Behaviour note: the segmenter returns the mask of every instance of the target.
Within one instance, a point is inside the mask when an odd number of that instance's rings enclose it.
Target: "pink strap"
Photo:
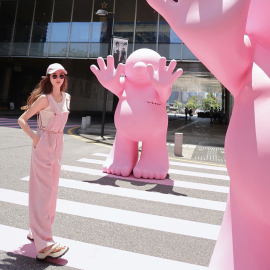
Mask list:
[[[70,103],[71,97],[66,93],[65,92],[66,102],[66,106],[68,111],[70,111]]]
[[[38,112],[37,116],[37,120],[38,126],[37,130],[40,129],[41,129],[42,123],[40,112]]]
[[[49,103],[50,107],[52,110],[52,112],[53,110],[55,114],[57,110],[53,101],[53,99],[51,95],[47,95],[47,96]]]

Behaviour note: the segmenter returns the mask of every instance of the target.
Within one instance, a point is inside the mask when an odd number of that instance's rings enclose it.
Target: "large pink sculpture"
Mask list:
[[[169,167],[169,162],[166,141],[168,118],[166,110],[166,103],[171,93],[171,86],[176,79],[184,72],[180,69],[173,73],[177,63],[174,59],[167,68],[166,63],[166,59],[154,51],[147,49],[140,49],[130,55],[125,65],[120,64],[115,71],[114,64],[114,58],[108,55],[106,68],[103,58],[98,58],[99,70],[95,65],[91,65],[91,69],[103,86],[119,97],[119,102],[115,114],[115,123],[117,130],[115,141],[112,149],[103,167],[103,171],[109,173],[118,175],[127,176],[133,171],[134,176],[138,178],[163,179],[166,177]],[[142,149],[140,158],[138,163],[138,142],[142,141]]]
[[[230,193],[226,210],[219,237],[209,266],[210,270],[270,270],[270,264],[270,159],[270,98],[270,0],[179,0],[175,2],[171,0],[147,0],[149,4],[163,16],[182,40],[191,50],[222,83],[233,95],[235,99],[234,108],[225,143],[226,160],[229,174],[231,179]]]

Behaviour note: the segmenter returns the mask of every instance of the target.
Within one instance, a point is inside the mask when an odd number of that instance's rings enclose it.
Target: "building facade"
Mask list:
[[[102,111],[103,97],[103,89],[91,72],[89,68],[91,64],[95,64],[98,56],[106,57],[108,52],[109,38],[107,31],[107,19],[96,15],[97,10],[103,9],[114,13],[114,36],[128,39],[128,55],[139,48],[148,48],[154,50],[169,60],[174,59],[178,61],[178,67],[183,68],[184,73],[174,84],[173,91],[198,92],[208,92],[222,93],[222,86],[206,68],[198,60],[174,32],[162,16],[150,7],[145,0],[22,0],[16,1],[8,0],[0,0],[0,108],[5,109],[9,107],[10,102],[14,103],[16,109],[26,103],[27,98],[35,86],[45,74],[47,66],[52,63],[59,62],[67,69],[69,84],[68,90],[72,96],[72,111]],[[107,110],[112,111],[115,106],[116,101],[113,95],[108,94]]]

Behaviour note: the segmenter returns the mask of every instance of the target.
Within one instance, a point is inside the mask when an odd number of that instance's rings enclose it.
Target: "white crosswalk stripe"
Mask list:
[[[125,177],[103,173],[102,166],[108,154],[102,153],[92,153],[93,156],[101,157],[105,159],[83,158],[76,160],[83,166],[63,165],[62,170],[72,173],[72,179],[60,178],[59,186],[66,190],[72,190],[80,192],[89,192],[89,197],[92,194],[109,195],[113,198],[124,200],[128,199],[136,204],[136,199],[146,203],[150,201],[157,210],[160,204],[172,208],[176,206],[183,208],[187,207],[210,212],[214,215],[225,212],[226,202],[216,200],[216,194],[226,195],[229,191],[228,182],[229,178],[226,174],[227,168],[220,166],[213,166],[189,162],[170,161],[171,167],[169,171],[170,179],[161,180],[149,179],[138,179],[132,176]],[[167,234],[181,235],[197,241],[216,241],[221,225],[212,224],[205,219],[201,222],[190,220],[186,217],[182,218],[163,215],[142,212],[135,210],[116,208],[110,205],[104,206],[82,202],[79,198],[75,201],[62,198],[57,200],[57,212],[74,217],[79,217],[91,220],[102,221],[117,225],[118,224],[152,231],[157,234],[161,232]],[[70,247],[70,251],[65,256],[67,266],[79,269],[91,269],[95,270],[110,269],[145,269],[200,270],[206,270],[207,267],[184,262],[161,258],[141,253],[133,252],[101,245],[95,245],[90,242],[82,242],[64,238],[55,237],[59,242],[64,243]],[[7,252],[11,251],[20,255],[19,247],[23,245],[27,231],[0,224],[0,249]],[[28,193],[24,192],[0,188],[0,202],[27,207],[28,203]],[[150,185],[149,190],[140,190],[127,185],[125,187],[115,186],[108,184],[104,185],[95,180],[80,181],[76,179],[75,174],[89,175],[91,179],[109,178],[115,183],[145,183]],[[171,194],[165,194],[150,190],[159,186],[171,186],[171,191],[174,188],[184,188],[194,192],[192,196],[177,196],[177,189]],[[35,249],[22,255],[35,258]],[[226,182],[219,181],[220,185],[209,183],[218,183],[210,180],[226,180]],[[196,193],[204,193],[205,197],[196,197]],[[29,176],[19,179],[23,182],[29,180]],[[11,234],[15,237],[11,242],[7,236]],[[79,255],[83,252],[88,255],[83,258]],[[0,118],[0,126],[6,120]],[[179,176],[184,176],[179,180],[173,180]],[[180,166],[184,169],[174,169]],[[88,264],[91,259],[91,268]],[[192,177],[191,183],[189,177]]]
[[[105,173],[101,170],[85,168],[73,166],[65,165],[63,165],[61,169],[72,172],[85,173],[90,175],[106,177],[115,178],[125,180],[137,181],[142,182],[153,184],[159,184],[172,186],[179,187],[195,189],[209,191],[224,193],[228,193],[229,192],[229,188],[224,186],[210,185],[206,184],[189,182],[183,181],[175,181],[171,179],[167,179],[160,181],[162,180],[148,179],[138,179],[134,177],[131,176],[127,179],[126,177],[109,174]]]
[[[213,179],[228,180],[229,180],[229,176],[225,175],[221,175],[206,173],[197,172],[180,170],[173,169],[169,169],[169,173],[181,175],[192,176],[207,178]],[[97,164],[104,164],[104,161],[98,160],[88,159],[84,158],[77,161],[83,162]],[[83,169],[82,172],[83,174]],[[79,170],[78,168],[77,170]]]
[[[57,204],[57,212],[78,216],[102,220],[106,221],[149,229],[190,236],[208,239],[212,240],[216,240],[220,230],[220,226],[184,220],[153,215],[105,207],[58,199]],[[21,192],[8,190],[0,188],[0,201],[27,206],[28,204],[28,194]]]
[[[165,194],[161,194],[153,192],[148,192],[137,190],[133,190],[125,188],[116,187],[108,186],[103,186],[96,184],[91,184],[77,181],[69,179],[65,179],[61,178],[58,184],[63,187],[71,188],[93,192],[96,192],[106,194],[131,198],[144,200],[164,203],[178,205],[186,206],[219,211],[225,211],[226,203],[222,202],[215,202],[208,200],[171,195]],[[21,179],[22,180],[29,180],[29,176]]]
[[[167,269],[174,270],[206,270],[206,267],[160,258],[147,255],[101,246],[91,244],[58,237],[55,237],[55,241],[65,244],[71,248],[65,256],[65,266],[73,267],[79,269],[90,270],[102,270],[106,269],[115,270],[120,270],[124,269],[133,270],[146,270],[150,269],[161,270]],[[24,230],[7,226],[0,225],[0,249],[1,250],[8,252],[12,250],[14,254],[23,254],[17,247],[25,245],[25,237],[28,232]],[[35,258],[35,251],[31,250],[26,256]],[[12,234],[12,240],[10,237]],[[11,241],[15,239],[17,241]]]
[[[193,168],[204,169],[214,170],[223,171],[227,171],[227,168],[222,166],[212,166],[196,164],[192,164],[185,162],[176,162],[170,161],[170,165],[180,166]],[[95,153],[91,155],[103,157],[108,157],[108,154],[100,153]]]

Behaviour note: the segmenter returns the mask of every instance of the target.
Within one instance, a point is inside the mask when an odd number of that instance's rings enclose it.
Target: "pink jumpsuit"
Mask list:
[[[41,137],[36,147],[32,146],[31,167],[30,171],[29,192],[29,204],[30,236],[34,238],[35,245],[38,252],[43,249],[55,243],[53,239],[52,226],[55,217],[58,186],[61,169],[61,163],[63,148],[63,131],[68,118],[69,113],[67,104],[68,99],[67,94],[63,93],[63,99],[66,99],[61,103],[63,104],[62,113],[59,107],[53,99],[51,95],[47,95],[50,107],[54,113],[46,128],[42,128],[41,117],[39,117],[39,128],[36,134]]]

